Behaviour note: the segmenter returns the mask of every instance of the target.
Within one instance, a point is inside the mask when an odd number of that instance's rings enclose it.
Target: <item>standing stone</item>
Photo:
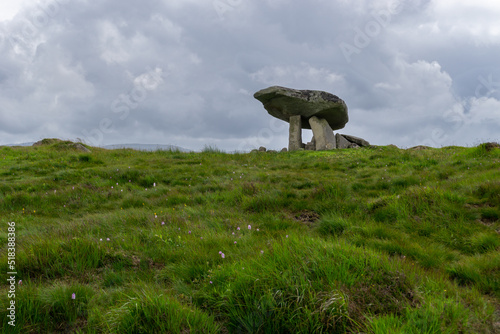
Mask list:
[[[281,152],[287,152],[288,151],[287,148],[282,148]]]
[[[336,140],[333,131],[327,121],[327,120],[314,116],[309,119],[309,123],[313,132],[316,144],[316,150],[320,150],[335,149],[336,147]]]
[[[260,147],[259,148],[259,152],[266,152],[266,148],[262,146]]]
[[[301,135],[302,123],[301,116],[299,115],[289,116],[289,121],[290,125],[289,130],[289,140],[288,151],[295,151],[300,149],[302,145],[302,139]]]
[[[342,149],[349,148],[351,144],[348,140],[344,138],[344,136],[338,133],[335,136],[337,148],[340,149]]]

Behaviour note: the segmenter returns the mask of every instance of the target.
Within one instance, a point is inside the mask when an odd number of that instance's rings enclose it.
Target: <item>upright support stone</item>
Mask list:
[[[316,145],[316,150],[328,150],[336,148],[336,142],[335,137],[333,131],[328,123],[325,119],[314,116],[309,119],[309,123],[313,132]]]
[[[290,116],[289,121],[290,126],[289,129],[289,140],[288,151],[293,151],[300,150],[302,145],[302,125],[301,116],[299,115],[293,115],[295,116]]]

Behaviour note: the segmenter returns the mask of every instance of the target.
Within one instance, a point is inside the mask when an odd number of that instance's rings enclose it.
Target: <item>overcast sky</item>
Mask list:
[[[288,145],[288,124],[269,115],[252,94],[273,84],[292,88],[322,90],[335,94],[345,101],[349,110],[349,123],[338,132],[361,137],[376,145],[394,144],[403,148],[421,144],[437,147],[452,145],[472,146],[487,141],[500,141],[500,2],[488,0],[336,0],[289,1],[285,0],[98,0],[32,0],[16,1],[0,0],[0,144],[28,142],[50,137],[74,140],[80,139],[91,145],[128,143],[171,144],[195,150],[211,145],[227,151],[246,150],[261,146],[278,149]],[[311,130],[303,130],[304,142],[312,138]]]

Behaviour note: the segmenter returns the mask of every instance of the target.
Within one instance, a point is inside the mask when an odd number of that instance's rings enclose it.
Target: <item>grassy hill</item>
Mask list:
[[[500,333],[500,149],[485,144],[471,148],[451,147],[421,150],[402,150],[391,146],[317,152],[226,154],[211,149],[201,153],[141,152],[125,149],[112,151],[90,147],[92,153],[81,153],[71,142],[49,142],[37,147],[0,147],[0,271],[8,277],[8,222],[15,222],[16,327],[8,326],[9,282],[1,282],[0,313],[4,333],[331,333]]]

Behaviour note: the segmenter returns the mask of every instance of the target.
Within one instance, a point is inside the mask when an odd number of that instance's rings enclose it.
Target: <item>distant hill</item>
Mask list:
[[[131,144],[119,144],[99,146],[102,148],[109,149],[120,149],[127,148],[136,150],[141,151],[149,151],[164,150],[169,151],[167,150],[186,152],[191,152],[191,150],[177,146],[173,145],[148,144],[142,144],[135,143]],[[1,146],[32,146],[35,142],[25,142],[27,143],[10,144],[0,145]]]
[[[27,142],[25,143],[9,144],[0,145],[1,146],[31,146],[35,143],[33,142]]]
[[[141,151],[152,151],[163,150],[170,151],[168,150],[186,152],[191,152],[191,150],[183,148],[178,146],[170,145],[148,144],[117,144],[113,145],[107,145],[101,146],[102,148],[109,149],[119,149],[128,148]]]

